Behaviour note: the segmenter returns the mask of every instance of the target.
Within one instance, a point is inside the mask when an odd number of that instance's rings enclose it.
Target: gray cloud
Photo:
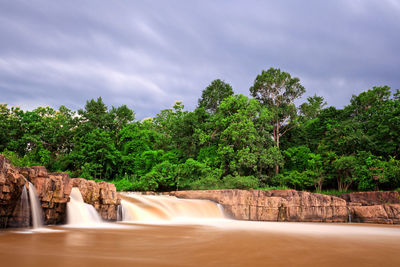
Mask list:
[[[117,106],[125,103],[136,112],[138,118],[153,116],[162,109],[170,107],[176,100],[182,100],[188,109],[194,108],[202,91],[213,79],[220,78],[232,84],[236,92],[248,95],[248,90],[257,74],[271,66],[278,67],[300,78],[307,90],[307,95],[319,94],[325,97],[329,104],[341,107],[349,102],[350,96],[377,85],[388,85],[394,88],[400,88],[400,77],[398,73],[400,58],[398,50],[400,46],[400,3],[394,0],[378,1],[261,1],[44,1],[0,1],[0,102],[31,109],[40,105],[49,105],[57,108],[62,104],[74,109],[82,108],[87,99],[102,96],[106,104]]]

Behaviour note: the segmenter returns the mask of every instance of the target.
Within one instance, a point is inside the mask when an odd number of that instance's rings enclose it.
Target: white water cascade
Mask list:
[[[181,199],[171,196],[161,195],[163,196],[142,195],[126,193],[122,195],[121,205],[122,207],[122,221],[147,222],[158,222],[162,221],[166,222],[171,221],[178,221],[206,219],[223,219],[224,215],[219,205],[211,201],[205,200],[197,200]]]
[[[67,205],[67,220],[69,225],[85,225],[89,226],[102,223],[102,220],[97,212],[93,206],[84,202],[80,191],[78,187],[73,187],[70,196],[70,200]]]
[[[43,228],[43,210],[42,210],[40,202],[37,195],[36,190],[33,184],[29,182],[29,195],[30,205],[32,220],[32,224],[34,229]]]

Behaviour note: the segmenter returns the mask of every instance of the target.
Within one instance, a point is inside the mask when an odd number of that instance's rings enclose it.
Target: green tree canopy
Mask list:
[[[203,89],[201,97],[198,101],[198,107],[202,107],[203,108],[207,111],[211,113],[215,113],[218,107],[223,100],[228,97],[234,94],[232,87],[227,83],[219,79],[212,81],[210,85],[204,90]]]

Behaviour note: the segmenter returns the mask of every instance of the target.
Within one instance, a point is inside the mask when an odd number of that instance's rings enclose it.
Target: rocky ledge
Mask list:
[[[28,182],[30,182],[35,186],[44,214],[45,224],[61,224],[66,222],[66,208],[72,188],[78,186],[85,202],[94,206],[104,220],[112,221],[117,219],[117,208],[120,203],[114,184],[103,182],[98,183],[81,178],[70,178],[67,173],[49,173],[44,166],[38,166],[18,168],[10,164],[9,160],[0,155],[0,228],[11,227],[25,227],[29,226],[29,219],[21,208],[20,201],[21,194],[24,186],[28,187]]]
[[[254,190],[216,190],[204,191],[179,191],[170,193],[180,198],[201,199],[207,199],[221,204],[227,215],[235,219],[258,221],[275,221],[330,222],[344,222],[348,220],[348,213],[346,201],[340,198],[326,195],[290,190],[274,190],[270,191]]]
[[[372,223],[395,224],[400,224],[400,191],[386,191],[384,192],[360,192],[344,194],[339,196],[348,202],[348,207],[354,222]]]
[[[222,205],[227,215],[235,219],[258,221],[280,221],[303,222],[352,222],[371,223],[400,224],[400,192],[373,192],[351,193],[342,195],[338,197],[306,192],[291,190],[274,190],[270,191],[254,190],[212,190],[206,191],[200,190],[198,191],[180,191],[170,192],[170,194],[180,198],[199,199],[206,199],[214,201]]]

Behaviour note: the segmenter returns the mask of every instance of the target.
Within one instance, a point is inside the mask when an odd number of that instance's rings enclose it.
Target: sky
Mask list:
[[[0,0],[0,102],[30,110],[40,106],[58,107],[64,105],[73,110],[83,108],[87,100],[101,96],[108,106],[119,106],[125,104],[136,112],[137,119],[155,116],[160,110],[169,108],[178,100],[183,102],[186,110],[194,110],[203,90],[215,79],[221,79],[232,85],[235,92],[249,96],[249,89],[257,75],[271,67],[278,68],[298,78],[307,91],[299,102],[315,94],[323,96],[329,105],[340,107],[347,105],[352,96],[375,86],[387,85],[395,89],[400,88],[400,0],[358,0],[258,1],[212,0],[208,1],[174,0],[163,1],[93,0],[82,1]]]

